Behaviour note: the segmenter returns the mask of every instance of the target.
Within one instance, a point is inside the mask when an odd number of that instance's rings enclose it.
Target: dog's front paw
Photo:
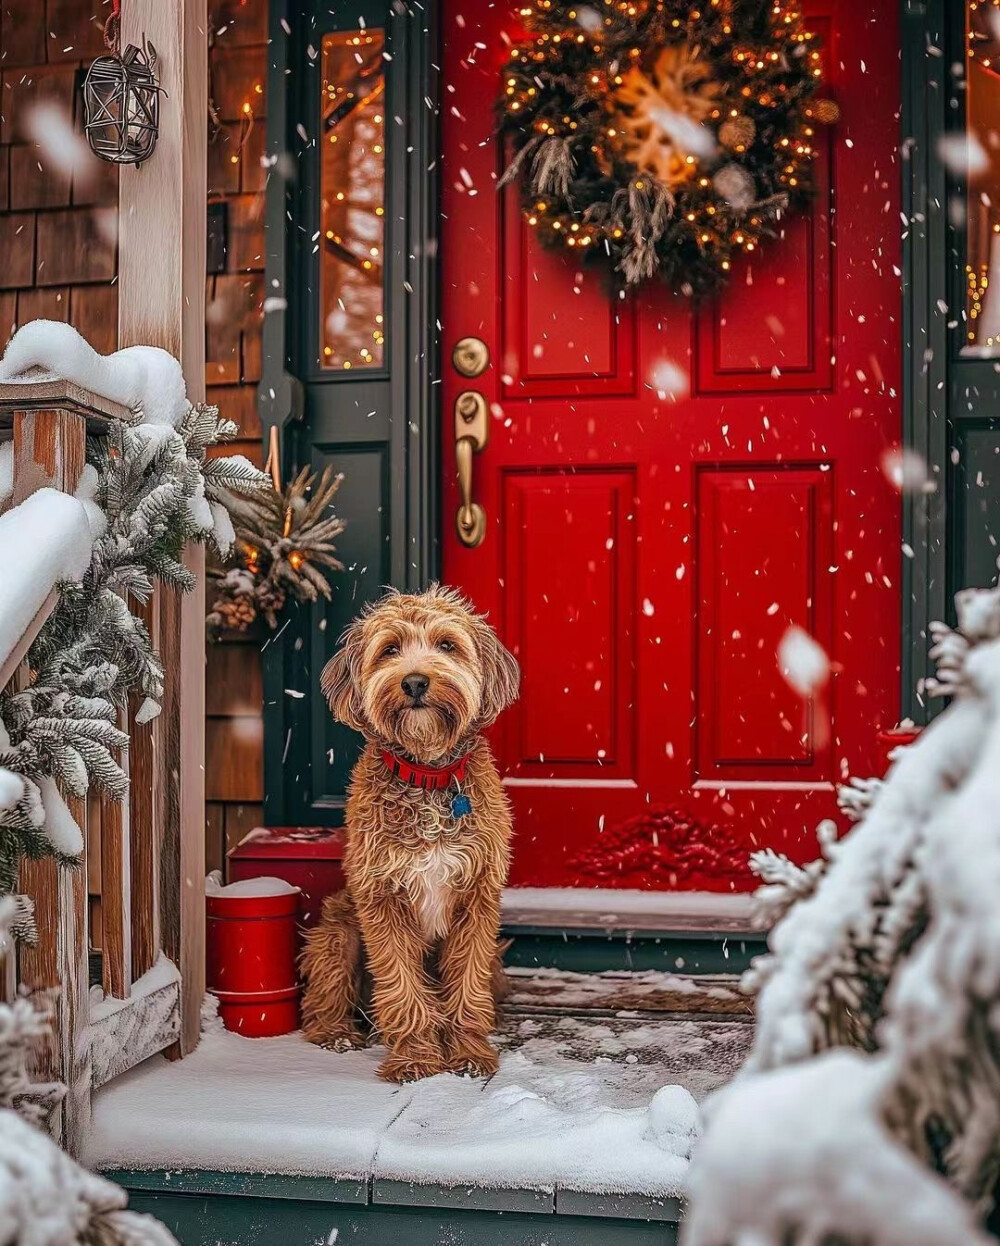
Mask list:
[[[451,1036],[448,1045],[448,1067],[450,1071],[475,1077],[488,1077],[493,1075],[499,1070],[499,1057],[497,1052],[483,1036],[459,1033]]]
[[[399,1084],[411,1082],[450,1071],[450,1066],[441,1053],[428,1052],[419,1054],[402,1052],[389,1054],[379,1067],[378,1075],[385,1080]]]
[[[306,1040],[327,1050],[339,1053],[364,1049],[367,1045],[366,1039],[356,1027],[348,1027],[331,1030],[306,1026],[303,1032]]]

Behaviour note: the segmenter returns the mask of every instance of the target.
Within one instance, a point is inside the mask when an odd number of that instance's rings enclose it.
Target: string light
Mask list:
[[[990,47],[996,48],[998,41],[995,33],[997,16],[1000,11],[1000,0],[968,0],[967,11],[966,47],[968,58],[977,65],[990,72],[1000,72],[1000,56],[987,50]]]
[[[384,155],[386,147],[384,104],[385,77],[381,70],[383,35],[362,31],[325,36],[323,46],[322,123],[321,138],[333,164],[323,157],[322,180],[322,236],[321,285],[329,272],[333,283],[323,294],[325,313],[321,351],[324,366],[348,371],[380,364],[385,340],[381,302],[371,292],[382,289],[384,229],[373,230],[374,221],[384,219]],[[329,150],[338,144],[347,150],[336,156]],[[353,121],[349,144],[343,125]],[[372,320],[365,324],[366,308]]]

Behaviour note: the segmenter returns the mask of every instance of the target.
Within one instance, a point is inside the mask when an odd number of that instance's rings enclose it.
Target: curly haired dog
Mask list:
[[[389,1051],[378,1072],[388,1081],[403,1082],[448,1071],[490,1075],[499,1064],[488,1038],[494,1024],[501,891],[508,872],[511,816],[491,752],[481,733],[517,697],[518,665],[481,616],[457,592],[436,586],[415,596],[392,591],[365,611],[343,636],[342,648],[323,670],[321,684],[335,718],[364,734],[367,743],[352,773],[346,812],[345,891],[326,899],[319,924],[308,936],[302,963],[307,982],[303,1004],[304,1034],[312,1042],[339,1050],[366,1045],[357,1023],[370,973],[375,1025]]]

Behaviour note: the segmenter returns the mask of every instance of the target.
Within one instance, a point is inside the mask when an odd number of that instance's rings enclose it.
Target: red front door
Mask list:
[[[900,326],[897,0],[820,0],[805,11],[823,37],[825,72],[842,119],[821,141],[815,207],[736,271],[724,297],[700,308],[655,286],[623,301],[610,295],[601,271],[541,249],[518,213],[514,192],[497,193],[502,157],[494,134],[500,70],[519,31],[513,5],[447,0],[443,20],[442,272],[444,491],[444,579],[465,589],[490,616],[523,665],[523,696],[499,727],[495,742],[515,817],[514,884],[728,889],[749,887],[748,851],[769,846],[799,859],[815,855],[814,826],[835,812],[835,783],[876,768],[875,732],[895,720],[899,698],[900,503],[881,466],[885,452],[899,440]],[[455,402],[467,389],[481,393],[489,407],[489,444],[472,457],[472,497],[485,511],[485,539],[470,549],[456,536]],[[791,626],[807,631],[831,659],[830,684],[806,699],[790,685],[804,674],[794,646],[783,676],[776,651]],[[449,360],[454,342],[472,335],[487,344],[491,365],[475,379],[463,378]]]

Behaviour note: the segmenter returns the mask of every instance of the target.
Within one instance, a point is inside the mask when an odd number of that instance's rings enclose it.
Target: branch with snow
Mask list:
[[[67,324],[36,320],[14,334],[0,363],[0,379],[28,382],[62,378],[131,408],[136,422],[112,422],[105,437],[88,439],[87,461],[74,497],[45,489],[1,517],[0,529],[0,658],[9,639],[11,650],[54,585],[61,587],[58,601],[27,654],[33,678],[25,688],[0,690],[0,829],[0,892],[13,890],[22,853],[51,854],[68,861],[80,853],[83,840],[55,783],[71,796],[83,797],[93,784],[115,799],[124,799],[129,783],[120,758],[129,741],[119,725],[132,692],[141,693],[143,722],[157,715],[163,690],[163,671],[143,621],[129,606],[149,601],[155,581],[184,590],[195,583],[181,556],[186,541],[209,541],[226,550],[233,530],[224,504],[234,491],[250,494],[269,485],[269,478],[241,456],[210,458],[210,447],[235,435],[237,427],[212,406],[188,403],[180,366],[166,351],[137,346],[101,357]],[[37,545],[38,532],[52,535],[41,544],[52,555],[25,560],[24,547]],[[6,454],[0,457],[0,488],[9,474]]]
[[[943,1245],[992,1242],[979,1227],[980,1216],[994,1204],[1000,1183],[1000,915],[996,900],[1000,884],[1000,589],[958,594],[958,628],[933,627],[938,686],[955,699],[930,728],[897,756],[884,784],[867,788],[858,826],[829,850],[822,873],[793,875],[776,861],[762,861],[771,887],[801,891],[771,934],[769,955],[755,963],[746,984],[759,993],[756,1045],[742,1074],[709,1104],[708,1129],[691,1171],[692,1211],[683,1240],[689,1246],[833,1246]],[[870,1055],[828,1049],[846,1044],[869,1049]]]

